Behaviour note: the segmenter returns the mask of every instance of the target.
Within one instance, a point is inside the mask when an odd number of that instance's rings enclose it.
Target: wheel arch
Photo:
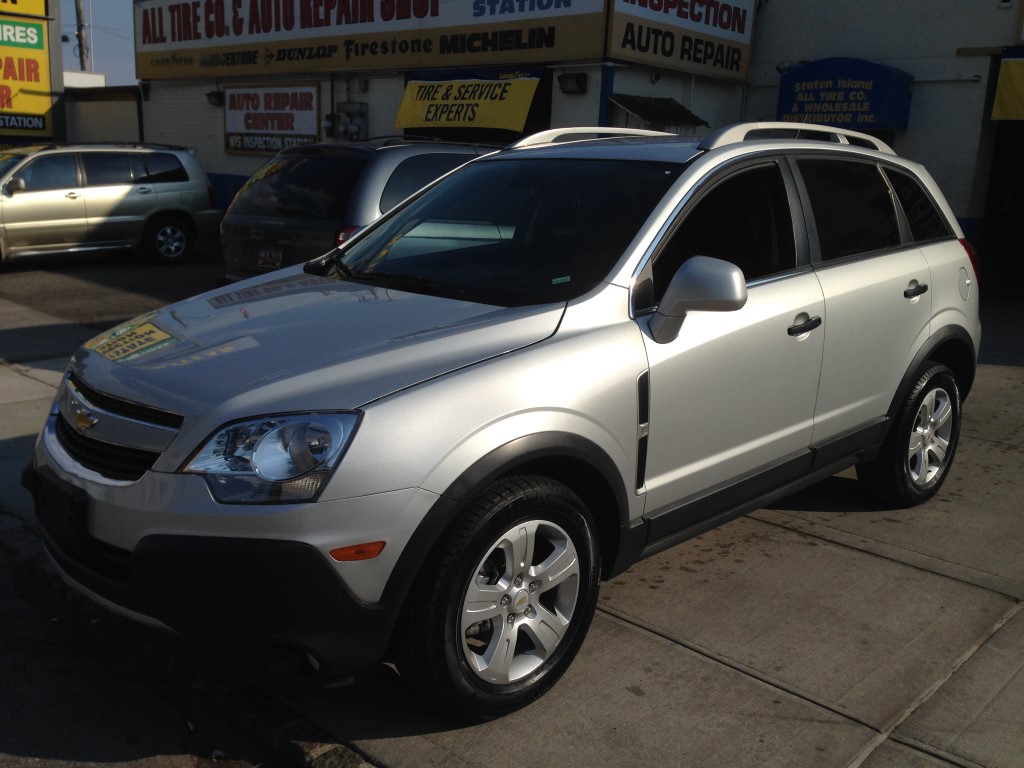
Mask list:
[[[887,417],[890,424],[910,391],[916,383],[920,370],[926,361],[943,364],[952,370],[960,391],[961,401],[965,400],[972,388],[976,370],[977,351],[972,339],[964,328],[956,326],[948,326],[931,335],[928,344],[919,351],[905,373],[898,389],[888,409]]]
[[[442,493],[414,532],[394,568],[382,595],[382,603],[397,607],[403,604],[416,576],[446,530],[466,505],[491,483],[499,478],[520,475],[540,475],[563,483],[582,499],[593,517],[602,557],[602,571],[605,577],[618,557],[621,534],[629,515],[628,491],[622,483],[612,480],[621,475],[612,458],[597,445],[577,435],[554,432],[524,436],[498,447],[477,461]]]

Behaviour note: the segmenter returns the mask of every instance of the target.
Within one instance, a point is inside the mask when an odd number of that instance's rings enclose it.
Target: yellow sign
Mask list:
[[[522,132],[538,83],[537,78],[517,78],[503,80],[413,81],[408,83],[397,115],[396,128],[436,127],[464,127],[505,129]]]
[[[1012,59],[1004,58],[1000,65],[999,77],[991,116],[993,120],[1024,120],[1024,58]]]
[[[129,326],[96,338],[86,344],[86,348],[93,350],[112,361],[123,362],[144,353],[150,353],[167,346],[177,343],[177,339],[151,323],[147,322],[136,326]]]
[[[44,20],[37,21],[0,14],[0,133],[5,136],[53,136],[50,116],[52,101],[48,46],[48,22]]]
[[[42,17],[47,17],[46,0],[0,0],[0,13],[6,13]]]

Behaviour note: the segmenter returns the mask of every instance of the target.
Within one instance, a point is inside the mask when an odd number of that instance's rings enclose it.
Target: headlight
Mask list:
[[[330,474],[355,430],[359,415],[352,413],[318,413],[273,416],[227,425],[210,438],[185,467],[183,471],[203,475],[215,499],[222,503],[287,503],[313,500]]]

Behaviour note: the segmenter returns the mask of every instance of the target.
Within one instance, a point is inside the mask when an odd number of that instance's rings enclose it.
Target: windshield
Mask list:
[[[263,166],[243,185],[230,206],[230,213],[253,215],[274,215],[316,219],[343,220],[354,187],[369,159],[369,152],[339,156],[292,156],[278,157]]]
[[[505,306],[517,306],[564,301],[580,296],[603,280],[683,167],[673,164],[580,159],[516,159],[482,161],[470,164],[413,201],[342,253],[332,276],[412,291]]]

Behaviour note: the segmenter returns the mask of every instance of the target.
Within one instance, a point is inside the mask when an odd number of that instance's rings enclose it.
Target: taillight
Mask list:
[[[965,250],[970,260],[975,275],[975,279],[980,287],[980,279],[979,266],[980,258],[978,253],[972,244],[965,238],[961,238],[959,241]]]
[[[359,230],[359,227],[351,226],[347,226],[339,229],[336,234],[336,245],[340,246]]]

